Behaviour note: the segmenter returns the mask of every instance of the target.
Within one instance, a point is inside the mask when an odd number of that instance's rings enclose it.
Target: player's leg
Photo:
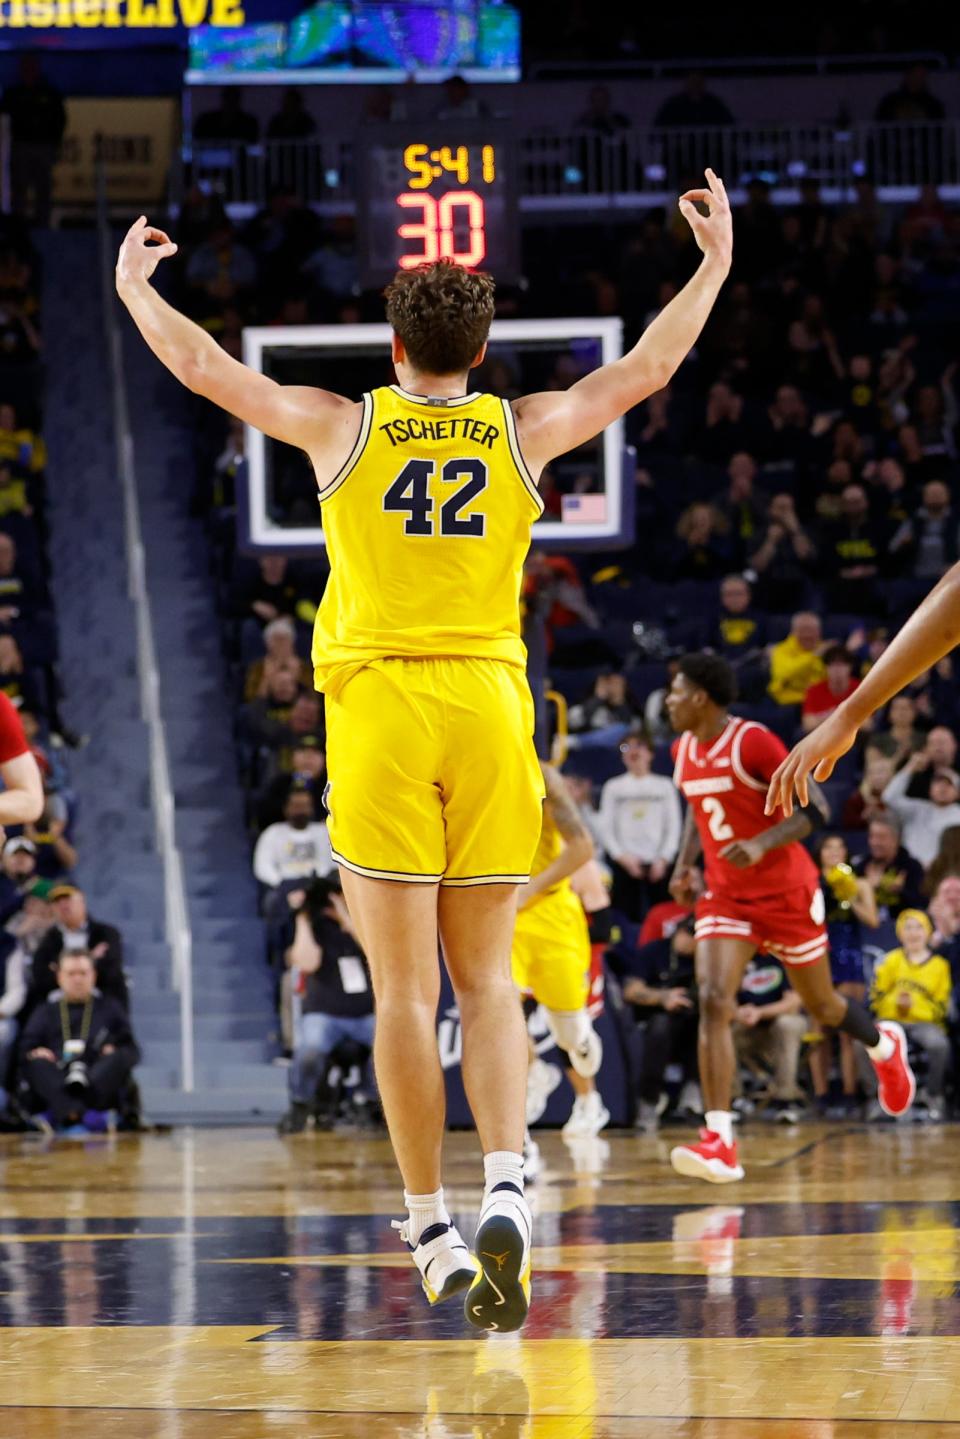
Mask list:
[[[851,1101],[855,1099],[858,1085],[857,1065],[853,1038],[848,1034],[842,1032],[839,1036],[840,1050],[840,1064],[843,1095]],[[863,984],[850,981],[845,981],[837,984],[837,988],[842,995],[862,1005],[866,994],[866,988]]]
[[[807,1013],[824,1028],[835,1029],[863,1044],[877,1074],[879,1103],[885,1111],[894,1116],[904,1113],[911,1106],[916,1090],[915,1080],[908,1062],[906,1037],[900,1025],[887,1021],[876,1022],[868,1010],[855,999],[840,994],[834,985],[826,955],[824,951],[813,961],[792,964],[783,954],[777,956],[785,960],[790,981],[802,1000]]]
[[[523,1152],[528,1054],[525,1025],[511,975],[511,943],[516,914],[516,889],[529,875],[541,828],[544,781],[533,743],[534,706],[524,672],[493,660],[435,661],[435,675],[445,699],[445,745],[440,766],[446,860],[439,904],[440,939],[461,1012],[464,1080],[484,1150],[484,1192],[475,1246],[482,1274],[464,1302],[467,1318],[478,1328],[514,1329],[523,1323],[529,1305],[531,1216],[523,1196]]]
[[[679,1173],[716,1182],[729,1182],[743,1178],[733,1133],[732,1092],[736,1059],[732,1031],[736,1000],[746,968],[757,947],[751,939],[739,939],[723,935],[698,937],[696,960],[699,1001],[698,1055],[705,1116],[705,1129],[698,1144],[678,1146],[671,1152],[671,1163]]]
[[[403,1180],[408,1220],[398,1227],[421,1274],[424,1291],[432,1304],[467,1289],[476,1272],[466,1245],[452,1223],[445,1204],[441,1176],[441,1155],[445,1118],[445,1089],[436,1038],[436,1019],[440,993],[437,935],[437,886],[376,880],[342,869],[342,883],[346,901],[369,963],[376,1002],[376,1021],[373,1052],[377,1084],[390,1137]]]
[[[467,1316],[478,1328],[505,1330],[520,1328],[529,1307],[531,1216],[524,1198],[523,1152],[526,1117],[527,1031],[509,963],[518,889],[515,885],[492,884],[440,889],[439,924],[444,957],[460,1010],[463,1049],[462,1076],[484,1154],[484,1192],[475,1245],[481,1273],[464,1302]]]

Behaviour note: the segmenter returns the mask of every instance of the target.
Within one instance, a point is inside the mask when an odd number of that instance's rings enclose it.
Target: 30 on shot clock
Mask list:
[[[475,269],[487,270],[504,283],[519,279],[519,232],[515,192],[515,149],[503,127],[480,123],[447,125],[436,120],[418,127],[393,125],[366,129],[361,136],[360,225],[359,243],[363,284],[371,287],[385,284],[397,270],[445,257]]]

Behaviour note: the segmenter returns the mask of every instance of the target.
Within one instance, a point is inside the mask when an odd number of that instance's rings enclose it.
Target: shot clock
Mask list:
[[[519,278],[519,235],[515,194],[515,152],[508,133],[500,126],[476,122],[459,125],[430,120],[418,127],[393,125],[364,129],[357,138],[360,167],[359,246],[363,285],[373,287],[386,283],[396,271],[446,256],[470,268],[487,270],[504,283]]]

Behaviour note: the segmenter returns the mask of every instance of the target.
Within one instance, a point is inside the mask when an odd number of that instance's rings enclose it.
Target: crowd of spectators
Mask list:
[[[528,626],[541,625],[548,681],[568,702],[572,744],[565,770],[607,866],[613,905],[632,941],[612,955],[648,1041],[638,1089],[646,1122],[665,1102],[693,1104],[696,1002],[687,919],[664,899],[681,827],[663,701],[677,654],[708,647],[728,657],[738,673],[741,712],[770,725],[788,744],[819,723],[853,689],[921,596],[960,553],[960,413],[953,334],[959,317],[960,213],[932,190],[897,205],[883,203],[865,175],[846,204],[831,207],[808,178],[794,207],[777,207],[760,179],[735,213],[734,271],[699,342],[670,384],[627,417],[627,438],[635,450],[636,543],[627,551],[583,557],[531,551],[523,594]],[[949,659],[893,700],[826,787],[836,841],[847,856],[826,867],[823,883],[838,953],[859,941],[864,958],[856,979],[879,1008],[893,1006],[929,1056],[923,1079],[929,1116],[942,1114],[953,1063],[939,1069],[930,1026],[949,1035],[955,1001],[926,996],[926,968],[908,910],[930,915],[930,949],[960,975],[960,876],[959,677]],[[308,638],[326,577],[323,560],[238,554],[234,480],[243,456],[243,429],[198,401],[195,509],[206,525],[236,697],[236,743],[278,991],[307,988],[293,955],[297,920],[311,882],[332,870],[321,802],[325,779],[323,711],[310,683]],[[262,212],[240,227],[208,193],[189,193],[177,226],[176,298],[234,354],[244,324],[382,320],[382,299],[359,289],[350,220],[322,218],[279,188]],[[686,226],[671,213],[652,210],[634,224],[523,230],[527,289],[500,291],[497,312],[511,315],[622,314],[629,344],[690,275],[698,257]],[[834,1053],[798,1011],[777,964],[761,956],[747,978],[736,1025],[750,1099],[754,1071],[768,1068],[771,1111],[795,1118],[803,1081],[825,1111],[872,1099],[847,1047]],[[519,390],[511,355],[494,353],[483,385],[509,397]],[[587,98],[584,114],[614,136],[622,119],[599,90]],[[725,121],[704,86],[690,82],[683,95]],[[549,481],[552,502],[574,472],[557,466]]]
[[[115,928],[88,915],[84,895],[73,880],[78,857],[72,834],[76,802],[70,780],[68,753],[83,742],[61,720],[57,644],[47,553],[47,459],[42,427],[43,347],[40,307],[40,261],[25,224],[11,215],[0,219],[0,689],[16,709],[43,781],[44,805],[39,819],[0,834],[0,1131],[34,1127],[96,1131],[106,1128],[111,1111],[127,1126],[138,1124],[139,1096],[130,1075],[139,1053],[130,1028],[129,1001],[121,937]],[[6,91],[7,109],[53,106],[33,67],[25,66],[22,80],[28,94]]]

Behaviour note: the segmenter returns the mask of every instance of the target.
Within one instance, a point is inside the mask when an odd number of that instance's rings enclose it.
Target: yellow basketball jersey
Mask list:
[[[354,450],[343,469],[319,494],[331,572],[314,629],[313,658],[317,688],[335,695],[350,676],[372,660],[389,657],[484,657],[524,666],[527,658],[520,631],[519,597],[531,526],[544,507],[519,450],[510,402],[480,393],[449,399],[422,397],[390,385],[363,396],[363,420]]]

